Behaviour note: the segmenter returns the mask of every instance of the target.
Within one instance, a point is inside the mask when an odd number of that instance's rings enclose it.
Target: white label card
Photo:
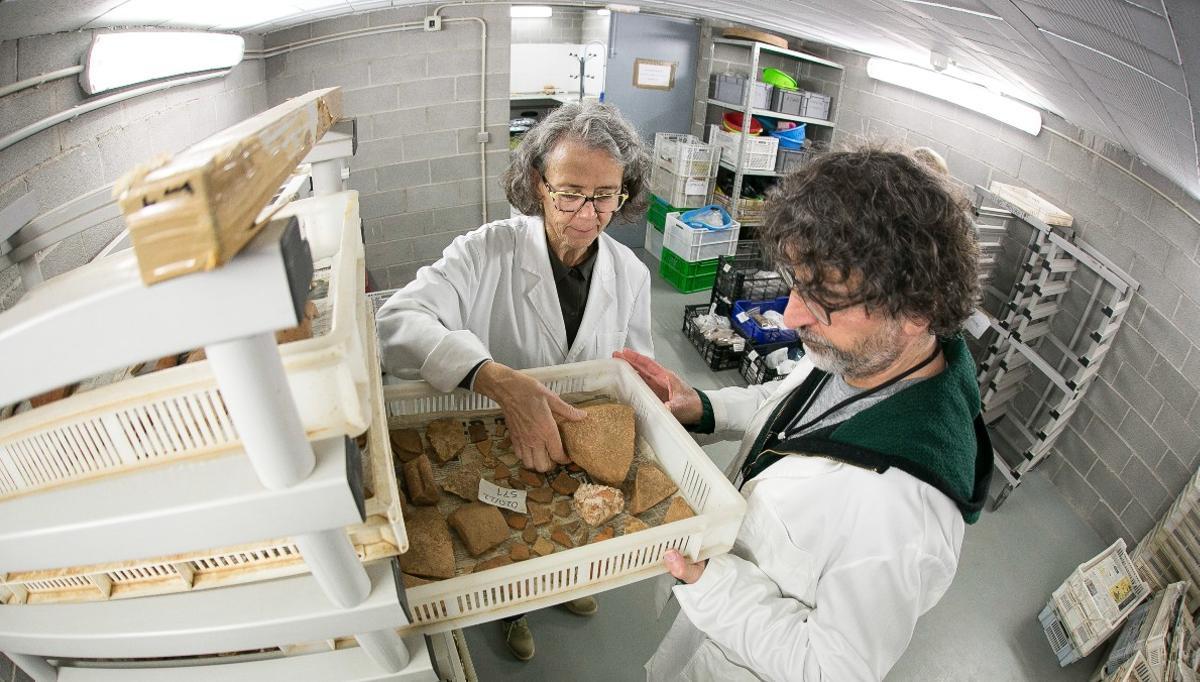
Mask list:
[[[740,312],[736,317],[737,321],[744,324],[750,319],[748,314],[744,312]]]
[[[527,513],[526,502],[526,491],[500,487],[489,481],[480,479],[478,489],[478,499],[482,502],[501,508],[524,514]]]
[[[685,183],[684,195],[698,195],[707,193],[708,183],[707,178],[688,178]]]
[[[986,315],[977,309],[967,318],[964,324],[965,329],[974,337],[978,339],[986,332],[989,327],[989,323]]]

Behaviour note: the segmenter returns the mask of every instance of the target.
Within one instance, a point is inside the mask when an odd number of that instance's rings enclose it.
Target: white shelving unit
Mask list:
[[[299,324],[315,266],[296,216],[274,220],[225,266],[144,287],[132,251],[117,250],[61,277],[41,283],[0,318],[0,358],[5,358],[0,405],[9,405],[54,388],[144,360],[203,347],[240,445],[203,457],[167,457],[148,467],[135,462],[60,485],[48,484],[18,495],[0,496],[0,648],[37,681],[184,680],[437,680],[434,659],[451,680],[472,677],[464,649],[451,633],[432,638],[397,633],[411,624],[395,558],[363,561],[348,538],[346,527],[363,521],[367,513],[359,450],[347,433],[309,440],[274,332]],[[68,603],[28,603],[28,590],[4,580],[6,573],[153,557],[285,536],[294,543],[308,569],[304,574],[170,594]],[[344,189],[345,161],[355,147],[352,126],[331,132],[307,157],[316,195],[334,195]],[[45,240],[59,241],[97,223],[56,215],[29,234],[13,230],[6,256],[30,258]],[[308,215],[326,233],[351,234],[360,260],[362,244],[355,192],[344,194],[346,211]],[[105,220],[112,206],[94,192],[85,197],[83,215]],[[356,371],[382,396],[381,379],[368,361]],[[59,445],[88,455],[90,444],[83,432]],[[111,578],[99,574],[86,577],[102,595],[112,589]],[[368,309],[359,272],[354,306],[365,315]],[[170,565],[173,580],[191,580],[185,563]],[[193,413],[182,422],[195,426],[212,415]],[[372,339],[355,340],[375,352]],[[33,410],[55,410],[54,403]]]
[[[756,214],[747,215],[745,204],[741,194],[745,178],[749,176],[775,178],[782,176],[773,169],[747,169],[746,164],[749,133],[752,117],[769,118],[806,124],[806,138],[828,145],[836,125],[842,90],[843,65],[808,54],[753,41],[714,38],[711,48],[713,55],[719,45],[746,49],[749,53],[749,84],[739,104],[708,98],[706,102],[711,112],[721,112],[715,118],[718,126],[724,111],[735,111],[743,113],[743,125],[739,140],[739,151],[734,162],[725,157],[721,161],[721,167],[733,173],[733,184],[728,207],[734,219],[747,226],[761,224],[761,216]],[[836,78],[821,79],[827,82],[836,80],[836,93],[824,93],[831,96],[831,119],[821,119],[787,114],[750,106],[754,82],[760,78],[764,54],[779,56],[800,64],[828,70],[836,74]],[[714,116],[710,113],[709,122]]]

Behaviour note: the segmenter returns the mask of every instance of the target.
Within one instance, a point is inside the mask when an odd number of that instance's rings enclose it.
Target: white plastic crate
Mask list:
[[[655,259],[661,261],[661,252],[663,247],[664,237],[664,233],[658,231],[656,227],[651,223],[647,222],[645,230],[645,235],[644,248]]]
[[[687,225],[679,219],[680,213],[668,213],[666,219],[663,246],[684,260],[690,262],[706,261],[724,255],[728,256],[736,254],[740,224],[734,220],[729,227],[711,230],[694,228]]]
[[[659,197],[671,206],[681,208],[691,208],[703,206],[710,202],[715,181],[715,174],[697,177],[678,175],[663,167],[655,165],[651,172],[650,189],[653,194]]]
[[[1129,557],[1123,540],[1119,539],[1098,556],[1079,566],[1063,584],[1053,592],[1051,603],[1058,615],[1076,651],[1082,656],[1087,656],[1120,627],[1126,617],[1150,592],[1149,587],[1138,573]]]
[[[704,177],[715,175],[720,156],[720,149],[704,142],[699,138],[688,134],[666,133],[660,132],[655,134],[654,155],[654,164],[681,176]]]
[[[743,168],[747,170],[755,170],[774,171],[779,142],[778,138],[767,136],[752,136],[746,135],[747,156]],[[713,124],[710,128],[709,142],[721,148],[721,158],[733,166],[738,165],[739,157],[739,147],[742,137],[742,133],[733,133],[723,130],[720,126]]]
[[[219,587],[303,573],[307,571],[298,547],[287,537],[240,545],[116,563],[0,574],[0,602],[31,604],[119,599]],[[371,425],[367,433],[367,451],[364,455],[364,480],[370,489],[364,500],[365,521],[346,528],[347,535],[361,560],[368,561],[400,554],[408,550],[408,540],[401,512],[400,499],[387,427],[381,383],[376,379],[370,386]],[[360,334],[365,339],[372,376],[379,376],[380,367],[374,320],[366,316]],[[358,306],[369,309],[370,303],[363,299]]]
[[[626,362],[607,359],[526,371],[558,394],[602,392],[634,408],[640,455],[652,460],[678,485],[679,493],[697,514],[693,517],[509,565],[408,588],[406,592],[413,625],[402,632],[435,633],[489,621],[586,596],[665,573],[663,554],[673,548],[698,561],[730,550],[746,510],[743,498]],[[464,420],[470,413],[495,412],[499,407],[485,396],[459,389],[443,394],[422,381],[384,387],[389,419],[393,425],[423,423],[448,414]]]
[[[41,407],[20,412],[0,422],[0,498],[107,473],[192,456],[215,453],[241,445],[207,361],[198,361],[93,388]],[[357,192],[351,191],[293,202],[278,212],[277,217],[297,216],[317,265],[331,265],[327,299],[317,307],[327,307],[328,330],[314,326],[313,337],[280,345],[278,350],[307,436],[313,440],[366,431],[370,416],[367,364],[361,331],[368,314],[360,302],[366,278],[359,224]]]

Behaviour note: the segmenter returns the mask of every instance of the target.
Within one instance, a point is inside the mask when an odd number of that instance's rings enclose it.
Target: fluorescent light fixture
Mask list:
[[[510,17],[515,18],[548,18],[552,16],[552,7],[543,5],[512,5],[510,8]]]
[[[81,86],[86,93],[93,94],[134,84],[178,75],[234,67],[243,59],[244,39],[237,35],[196,32],[155,31],[151,32],[101,33],[96,34],[84,58],[84,69],[80,76]]]
[[[610,3],[605,6],[606,8],[613,12],[634,13],[640,13],[640,7],[636,5],[619,4],[615,3]]]
[[[939,98],[989,117],[1035,136],[1040,132],[1042,122],[1040,112],[1036,109],[981,86],[930,70],[908,64],[877,58],[869,58],[867,66],[868,75],[873,78]]]
[[[604,17],[610,16],[611,13],[609,9],[604,8],[596,10],[596,15]]]

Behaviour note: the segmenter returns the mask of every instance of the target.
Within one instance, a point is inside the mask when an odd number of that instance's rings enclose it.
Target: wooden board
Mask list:
[[[726,38],[747,40],[764,43],[785,49],[788,49],[787,39],[765,32],[747,28],[735,27],[730,27],[723,30],[722,36]]]
[[[328,88],[297,97],[231,127],[175,155],[137,166],[117,182],[113,191],[127,222],[143,283],[152,284],[193,272],[213,269],[229,261],[254,236],[271,215],[263,211],[283,181],[342,113],[341,88]]]

